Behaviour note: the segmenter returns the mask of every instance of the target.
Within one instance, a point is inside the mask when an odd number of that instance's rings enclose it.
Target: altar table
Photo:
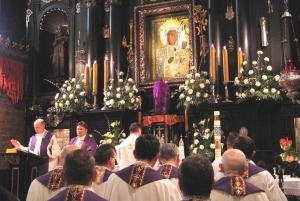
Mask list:
[[[284,194],[288,196],[289,195],[293,196],[297,196],[297,200],[299,200],[300,194],[300,178],[285,178],[283,184]],[[279,180],[277,178],[276,181],[278,185]]]

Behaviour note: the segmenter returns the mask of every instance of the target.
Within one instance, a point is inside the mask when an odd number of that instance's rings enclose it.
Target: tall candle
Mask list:
[[[212,81],[216,80],[216,50],[213,44],[212,43],[210,50],[210,77]]]
[[[220,156],[221,158],[221,150],[222,146],[221,141],[221,133],[220,116],[220,111],[214,111],[214,132],[215,148],[215,159],[219,158]]]
[[[239,76],[241,74],[241,70],[243,67],[243,53],[241,49],[242,48],[239,48],[237,54],[237,61],[238,69],[237,67],[238,73]]]
[[[142,112],[140,110],[138,113],[138,123],[141,124],[142,124]]]
[[[223,68],[224,78],[224,82],[228,82],[229,80],[229,73],[228,58],[228,52],[226,48],[226,47],[225,45],[222,52],[223,60]]]
[[[184,111],[184,115],[185,127],[185,131],[188,131],[189,130],[188,119],[188,109],[185,109]]]
[[[95,59],[93,66],[93,93],[97,93],[98,91],[98,65],[96,60]]]
[[[105,54],[104,61],[104,90],[108,90],[109,76],[109,58],[107,54]]]
[[[89,90],[89,80],[90,74],[89,76],[90,72],[90,67],[88,65],[85,67],[84,80],[84,84],[86,88],[86,90],[84,91],[88,92]]]

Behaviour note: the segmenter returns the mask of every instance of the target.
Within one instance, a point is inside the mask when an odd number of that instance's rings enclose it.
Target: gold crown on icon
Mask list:
[[[166,33],[170,30],[175,30],[179,31],[180,29],[180,27],[182,24],[183,23],[178,20],[173,18],[170,18],[163,22],[162,26],[165,28],[166,32]]]

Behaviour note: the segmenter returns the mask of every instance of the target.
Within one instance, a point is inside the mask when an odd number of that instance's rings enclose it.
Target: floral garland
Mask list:
[[[69,112],[73,112],[81,114],[86,109],[85,106],[86,93],[85,91],[84,80],[82,79],[84,75],[82,73],[80,80],[76,81],[76,79],[74,78],[70,78],[67,80],[65,82],[59,90],[59,93],[56,94],[53,101],[51,102],[55,105],[56,111],[56,113],[59,114]]]
[[[172,92],[171,96],[172,98],[177,94],[179,94],[179,101],[177,105],[177,109],[183,106],[186,110],[190,108],[190,106],[197,108],[202,104],[209,103],[213,103],[214,99],[214,97],[209,93],[209,89],[210,81],[206,78],[208,74],[206,71],[195,72],[195,66],[192,66],[191,69],[192,73],[187,74],[187,79],[184,84],[180,85],[179,88]]]
[[[237,87],[236,96],[240,98],[239,102],[244,101],[248,98],[253,98],[265,100],[281,100],[282,98],[280,94],[278,81],[280,77],[278,74],[274,76],[267,72],[272,72],[272,67],[266,63],[269,62],[269,58],[267,57],[264,58],[264,65],[261,61],[261,55],[263,54],[262,50],[257,52],[258,57],[257,61],[252,61],[252,69],[245,69],[246,65],[247,65],[247,61],[243,61],[243,66],[245,67],[240,70],[240,74],[235,78],[234,83]]]

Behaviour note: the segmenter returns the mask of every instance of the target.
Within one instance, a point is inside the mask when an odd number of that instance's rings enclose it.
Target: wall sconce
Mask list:
[[[125,36],[123,36],[122,42],[122,46],[127,47],[128,47],[129,51],[128,49],[127,55],[127,59],[129,63],[129,64],[133,62],[134,56],[134,54],[132,50],[133,42],[132,37],[133,21],[131,18],[129,25],[130,29],[130,40],[128,45],[127,42],[127,41]]]

